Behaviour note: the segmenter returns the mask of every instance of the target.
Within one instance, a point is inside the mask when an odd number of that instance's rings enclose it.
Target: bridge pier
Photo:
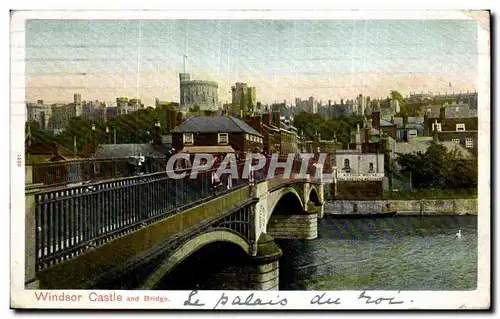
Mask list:
[[[317,224],[317,219],[322,208],[322,206],[316,206],[310,201],[307,206],[307,210],[303,211],[303,213],[299,215],[287,215],[273,214],[267,226],[267,233],[278,239],[315,239],[318,237]]]
[[[257,256],[248,256],[242,264],[230,266],[214,276],[211,281],[217,289],[232,290],[278,290],[279,286],[279,260],[282,255],[282,251],[276,244],[273,237],[264,233],[260,237],[257,246]]]
[[[324,206],[325,198],[324,194],[325,190],[325,184],[321,183],[323,184],[318,185],[319,198],[321,205],[319,206],[317,206],[318,218],[323,218],[324,214]]]

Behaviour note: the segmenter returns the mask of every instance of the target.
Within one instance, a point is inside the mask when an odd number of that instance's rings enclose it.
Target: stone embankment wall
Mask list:
[[[394,212],[398,215],[477,215],[478,207],[477,198],[469,199],[452,199],[440,200],[436,199],[416,200],[368,200],[364,201],[348,200],[338,200],[325,202],[324,213],[330,215],[362,215],[377,214],[390,212]]]

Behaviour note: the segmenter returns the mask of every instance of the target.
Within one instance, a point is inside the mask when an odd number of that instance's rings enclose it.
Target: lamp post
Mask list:
[[[95,142],[96,138],[95,133],[96,135],[96,128],[95,124],[92,124],[91,128],[92,132],[92,142],[94,145],[95,147]]]
[[[154,143],[161,144],[161,124],[159,120],[155,120],[153,127],[154,126],[153,132],[154,136],[153,137]]]
[[[108,144],[111,144],[111,141],[110,130],[108,126],[106,126],[106,132],[107,136]]]
[[[111,130],[109,126],[106,126],[106,132],[108,135],[108,143],[111,144],[111,136],[110,134]],[[113,125],[112,129],[113,127],[113,144],[116,144],[116,129]]]

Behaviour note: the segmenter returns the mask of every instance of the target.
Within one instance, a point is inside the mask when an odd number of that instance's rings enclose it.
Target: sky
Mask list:
[[[118,96],[139,97],[146,106],[153,105],[156,97],[163,101],[179,101],[179,73],[183,71],[183,55],[187,55],[187,72],[191,74],[191,79],[215,81],[219,86],[219,101],[230,101],[230,87],[238,81],[256,87],[257,100],[265,104],[285,101],[294,104],[295,98],[307,98],[313,96],[324,104],[365,94],[373,98],[386,97],[391,90],[397,90],[405,95],[411,92],[456,92],[475,91],[478,72],[477,37],[477,22],[470,20],[27,20],[26,25],[26,47],[27,101],[43,100],[47,103],[62,103],[72,101],[74,93],[82,93],[82,100],[115,101]]]

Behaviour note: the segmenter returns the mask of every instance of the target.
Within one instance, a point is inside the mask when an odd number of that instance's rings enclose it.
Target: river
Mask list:
[[[358,218],[341,219],[325,214],[324,218],[318,221],[318,240],[275,240],[283,251],[283,256],[280,260],[280,290],[475,290],[477,283],[477,217],[473,216],[426,217],[422,219],[415,217]],[[458,239],[455,235],[461,228],[462,238]]]

